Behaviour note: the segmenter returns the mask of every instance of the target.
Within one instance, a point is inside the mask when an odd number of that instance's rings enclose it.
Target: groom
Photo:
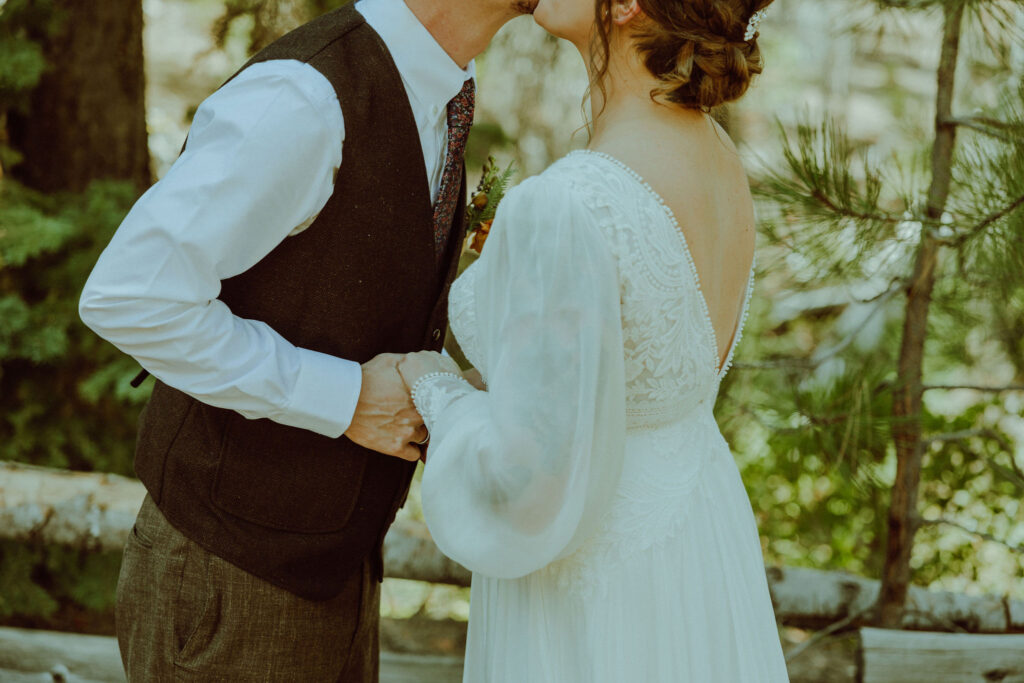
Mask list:
[[[198,680],[377,681],[381,542],[405,497],[426,432],[395,366],[400,353],[441,347],[446,325],[446,299],[462,247],[465,174],[462,158],[474,105],[473,59],[505,21],[532,8],[509,0],[359,0],[296,29],[261,51],[198,108],[183,152],[164,178],[139,199],[101,256],[81,296],[80,317],[95,331],[134,357],[158,379],[141,417],[134,468],[148,492],[127,544],[118,585],[116,616],[121,655],[130,681]]]

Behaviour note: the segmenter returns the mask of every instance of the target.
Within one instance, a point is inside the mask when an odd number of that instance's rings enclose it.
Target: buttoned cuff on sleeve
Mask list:
[[[275,421],[310,430],[332,438],[339,438],[349,427],[361,392],[362,368],[358,362],[350,361],[307,349],[299,348],[300,359],[299,372],[288,407]]]

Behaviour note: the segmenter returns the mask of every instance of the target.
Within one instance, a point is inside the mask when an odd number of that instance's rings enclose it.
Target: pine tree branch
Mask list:
[[[1024,139],[1016,126],[988,117],[949,117],[942,120],[943,123],[971,129],[991,137],[1008,142],[1017,142]],[[1014,131],[1019,131],[1015,136]]]
[[[993,392],[997,393],[1007,391],[1024,391],[1024,385],[987,386],[981,385],[973,385],[966,384],[962,385],[922,385],[923,390],[928,390],[935,389],[944,390],[967,389],[985,392]]]
[[[988,215],[977,224],[963,233],[954,240],[954,246],[960,246],[969,239],[975,237],[992,225],[1003,218],[1011,214],[1022,206],[1024,206],[1024,195],[1021,195],[1008,205]]]
[[[875,315],[885,307],[891,297],[905,288],[905,284],[901,283],[896,287],[891,286],[879,295],[873,298],[875,305],[868,314],[855,329],[854,329],[842,340],[830,349],[814,359],[813,362],[816,366],[827,360],[836,356],[852,343],[863,328]]]
[[[810,196],[817,200],[821,205],[837,215],[853,219],[883,223],[894,224],[903,223],[909,219],[884,213],[869,213],[857,211],[848,207],[841,207],[831,200],[825,193],[815,189],[810,192]]]
[[[883,299],[888,300],[892,294],[899,292],[905,291],[909,285],[909,281],[905,278],[897,275],[890,278],[890,280],[886,288],[875,295],[866,299],[857,298],[852,302],[865,304],[874,302]]]

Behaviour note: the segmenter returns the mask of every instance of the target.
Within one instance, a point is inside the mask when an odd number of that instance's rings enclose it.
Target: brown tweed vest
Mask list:
[[[401,78],[382,40],[349,5],[295,29],[260,52],[244,66],[270,59],[298,59],[316,68],[333,84],[341,104],[346,130],[343,159],[333,194],[312,226],[289,238],[247,272],[222,282],[221,298],[237,316],[264,321],[295,345],[363,363],[380,353],[441,349],[446,323],[447,292],[455,274],[464,231],[463,212],[457,210],[441,273],[434,257],[430,193],[416,124]],[[217,555],[274,584],[311,599],[325,599],[337,594],[347,574],[358,570],[363,559],[372,553],[380,580],[382,539],[406,495],[416,465],[361,448],[345,437],[333,439],[265,419],[249,420],[236,412],[206,405],[158,381],[141,418],[134,469],[167,519],[184,534]],[[465,171],[459,197],[465,197]]]

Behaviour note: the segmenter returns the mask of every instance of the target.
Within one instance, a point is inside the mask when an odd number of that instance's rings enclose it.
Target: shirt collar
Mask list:
[[[475,77],[475,60],[463,69],[450,57],[402,0],[359,0],[354,6],[364,17],[371,28],[379,34],[390,53],[407,88],[422,108],[438,107],[442,109],[462,90],[465,81]]]

